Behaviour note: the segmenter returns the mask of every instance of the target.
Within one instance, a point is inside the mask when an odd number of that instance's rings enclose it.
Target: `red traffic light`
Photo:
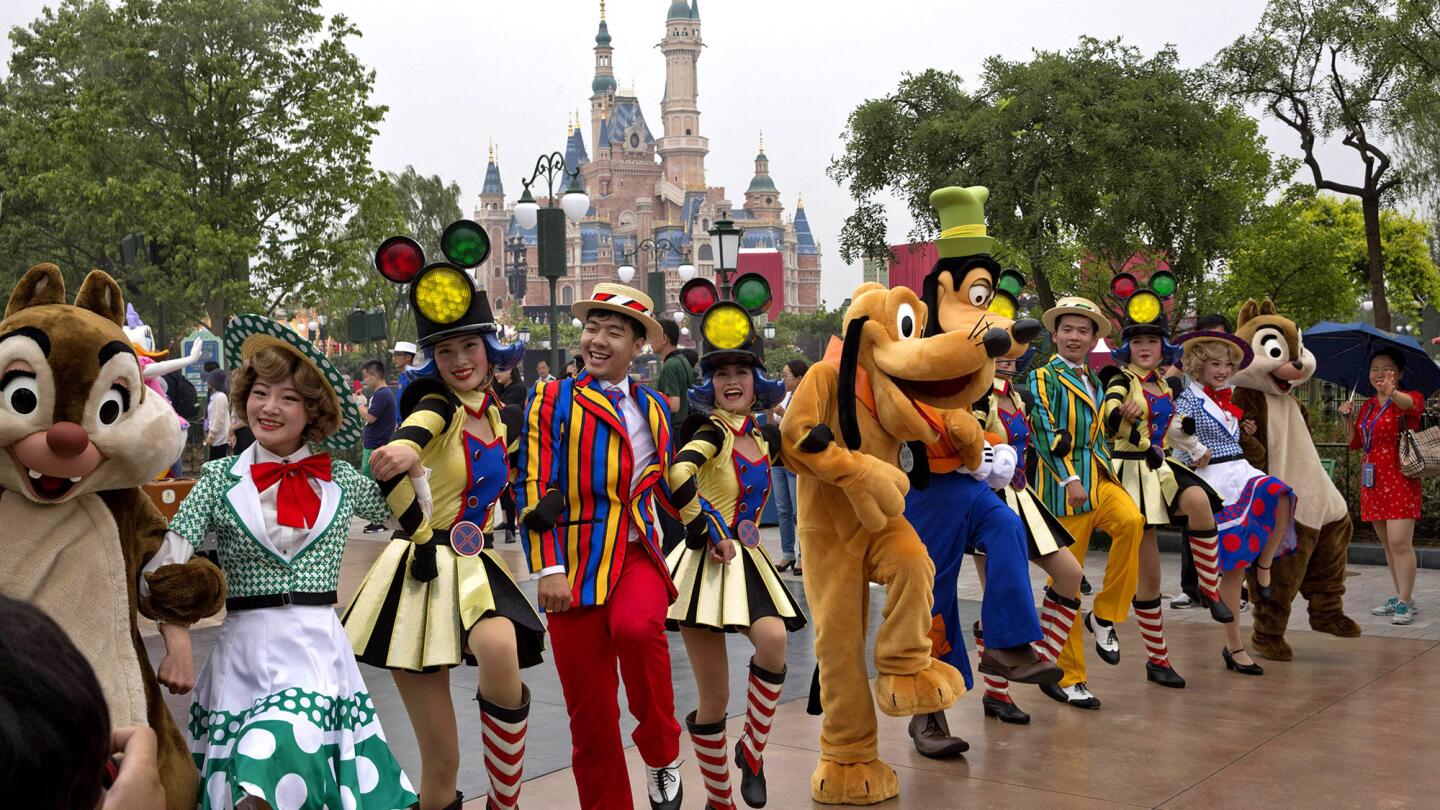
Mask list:
[[[423,250],[415,240],[404,236],[394,236],[385,240],[376,251],[375,260],[376,267],[383,276],[395,283],[409,283],[424,265],[425,258]]]
[[[1113,277],[1110,287],[1112,294],[1121,299],[1127,299],[1136,292],[1139,287],[1138,281],[1134,275],[1126,272],[1122,272]]]
[[[679,296],[680,304],[687,314],[698,317],[719,301],[719,294],[714,284],[706,278],[696,277],[683,285]]]

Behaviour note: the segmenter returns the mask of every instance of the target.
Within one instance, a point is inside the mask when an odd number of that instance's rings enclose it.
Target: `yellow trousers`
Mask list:
[[[1069,550],[1083,566],[1091,535],[1096,527],[1106,532],[1112,540],[1101,590],[1093,599],[1092,609],[1097,618],[1118,623],[1126,619],[1136,591],[1138,575],[1138,554],[1145,526],[1144,518],[1125,489],[1111,478],[1101,475],[1091,490],[1091,511],[1057,518],[1076,540]],[[1060,686],[1067,686],[1086,680],[1083,619],[1077,618],[1057,663],[1065,671]]]

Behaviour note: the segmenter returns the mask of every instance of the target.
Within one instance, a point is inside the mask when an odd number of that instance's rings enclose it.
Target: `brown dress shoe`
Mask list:
[[[912,716],[909,725],[909,733],[919,754],[932,759],[944,759],[956,757],[969,750],[969,744],[962,738],[951,736],[945,716],[942,711],[928,714]]]
[[[1051,685],[1057,683],[1063,676],[1063,671],[1055,664],[1039,657],[1028,644],[1020,647],[1001,649],[986,647],[980,659],[978,670],[982,673],[1020,683],[1040,685]]]

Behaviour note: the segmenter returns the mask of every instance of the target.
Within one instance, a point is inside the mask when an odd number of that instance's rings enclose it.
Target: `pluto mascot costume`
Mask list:
[[[1341,637],[1358,637],[1362,628],[1343,612],[1345,567],[1353,529],[1346,502],[1323,468],[1308,427],[1306,411],[1290,390],[1311,378],[1317,365],[1314,355],[1304,348],[1296,323],[1278,314],[1270,299],[1259,302],[1250,299],[1241,308],[1235,334],[1252,346],[1254,361],[1234,376],[1234,402],[1259,426],[1254,436],[1242,437],[1242,447],[1250,464],[1290,484],[1299,495],[1295,517],[1299,545],[1294,553],[1275,560],[1272,572],[1273,599],[1257,599],[1250,650],[1272,660],[1290,661],[1293,653],[1284,636],[1296,592],[1307,599],[1311,629]],[[1252,569],[1248,576],[1251,594],[1258,593]]]
[[[161,544],[167,523],[140,487],[179,456],[183,438],[173,408],[144,384],[140,363],[123,329],[125,305],[113,278],[96,270],[85,279],[73,306],[66,304],[61,274],[53,263],[32,267],[13,290],[0,330],[0,443],[8,452],[0,453],[0,526],[7,527],[0,557],[0,593],[36,604],[62,627],[94,668],[110,710],[112,726],[149,725],[158,736],[161,777],[169,810],[196,807],[198,773],[163,699],[137,627],[137,611],[153,619],[187,624],[217,612],[224,599],[223,575],[201,556],[183,565],[165,565],[149,576],[150,598],[139,599],[136,575]]]
[[[897,775],[878,758],[875,702],[890,716],[908,717],[945,710],[965,691],[962,676],[953,666],[931,657],[930,629],[934,566],[922,542],[903,514],[912,471],[923,469],[914,456],[950,428],[925,416],[917,402],[946,412],[969,411],[977,386],[991,383],[960,372],[978,344],[965,332],[923,337],[929,313],[914,292],[867,283],[857,288],[843,321],[843,341],[833,341],[826,359],[812,367],[794,393],[781,427],[787,463],[798,475],[798,533],[809,575],[804,582],[815,626],[822,720],[819,762],[811,780],[813,799],[826,804],[869,805],[898,794]],[[869,694],[865,654],[871,581],[887,586],[887,602],[875,642],[875,700]]]

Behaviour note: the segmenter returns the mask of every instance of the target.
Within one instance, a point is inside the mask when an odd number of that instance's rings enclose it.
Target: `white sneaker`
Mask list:
[[[1170,609],[1180,610],[1198,608],[1202,606],[1200,602],[1191,598],[1189,594],[1183,592],[1169,603]]]
[[[675,761],[669,765],[659,768],[646,767],[646,780],[648,796],[652,810],[679,810],[683,793],[679,770],[681,760],[678,756]]]
[[[1408,625],[1412,623],[1414,619],[1414,612],[1412,604],[1397,600],[1393,612],[1391,620],[1393,625]]]
[[[1393,616],[1395,612],[1395,608],[1398,602],[1398,596],[1390,596],[1386,602],[1372,610],[1372,615],[1381,616]]]

